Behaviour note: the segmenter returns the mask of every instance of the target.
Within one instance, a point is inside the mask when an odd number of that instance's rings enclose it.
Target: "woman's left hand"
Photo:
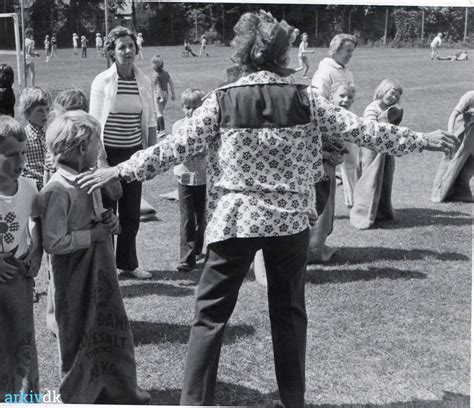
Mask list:
[[[119,173],[117,167],[108,167],[82,173],[77,176],[76,180],[80,188],[87,191],[89,194],[93,191],[106,185],[112,182],[115,182],[119,180]]]
[[[459,143],[458,139],[452,134],[441,130],[438,130],[424,134],[428,142],[427,147],[426,145],[425,150],[432,151],[442,151],[446,154],[450,156],[455,152],[458,147]]]

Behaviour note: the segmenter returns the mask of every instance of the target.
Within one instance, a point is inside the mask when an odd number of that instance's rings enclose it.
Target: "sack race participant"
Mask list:
[[[117,278],[111,234],[117,234],[120,230],[118,218],[110,211],[104,211],[99,191],[89,195],[80,190],[75,180],[77,173],[93,166],[96,162],[100,140],[100,123],[90,115],[81,110],[67,112],[55,118],[48,128],[46,139],[48,147],[56,160],[57,170],[39,195],[39,206],[41,211],[44,249],[50,254],[52,278],[49,289],[54,293],[54,314],[56,322],[62,380],[60,394],[64,403],[90,404],[95,403],[124,404],[139,404],[149,402],[150,396],[137,386],[133,336],[125,310]]]
[[[469,91],[461,97],[460,101],[454,109],[449,119],[448,126],[449,131],[455,134],[460,143],[460,147],[453,157],[444,156],[439,165],[434,182],[431,199],[433,202],[454,201],[464,201],[473,202],[473,197],[470,185],[470,181],[474,173],[474,91]]]
[[[37,189],[34,181],[20,176],[22,168],[25,163],[24,156],[27,138],[24,130],[18,122],[9,116],[0,115],[0,402],[19,402],[11,399],[22,394],[39,394],[39,381],[33,310],[33,277],[37,275],[41,264],[42,253],[38,217],[38,210],[36,206]]]

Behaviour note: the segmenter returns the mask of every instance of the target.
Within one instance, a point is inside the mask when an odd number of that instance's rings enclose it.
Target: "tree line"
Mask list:
[[[222,3],[204,3],[132,2],[131,9],[126,7],[125,0],[108,0],[109,27],[119,24],[126,25],[143,34],[147,45],[174,45],[181,44],[185,38],[196,43],[202,34],[206,34],[210,42],[224,45],[228,45],[233,36],[233,27],[242,13],[262,9],[269,11],[279,19],[283,18],[309,36],[310,46],[327,46],[334,35],[343,32],[355,34],[363,44],[397,46],[426,46],[437,32],[443,32],[448,43],[470,47],[474,42],[474,34],[472,30],[466,34],[466,17],[468,21],[468,27],[472,27],[472,10],[460,7],[414,7],[359,5],[268,4]],[[104,0],[37,0],[25,11],[25,26],[34,28],[36,39],[43,39],[45,34],[57,35],[59,46],[70,47],[72,32],[87,36],[91,41],[97,31],[105,34],[105,21]],[[12,23],[6,20],[0,23],[1,48],[14,47]],[[0,12],[19,12],[19,0],[0,0]],[[132,11],[123,15],[125,9]]]

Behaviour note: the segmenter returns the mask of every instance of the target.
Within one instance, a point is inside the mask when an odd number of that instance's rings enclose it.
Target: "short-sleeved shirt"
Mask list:
[[[431,43],[431,45],[429,45],[433,48],[436,48],[440,46],[442,42],[442,39],[438,36],[436,36]]]
[[[29,38],[26,38],[25,41],[26,63],[28,64],[34,61],[32,59],[34,54],[35,48],[35,41]]]
[[[36,186],[33,180],[22,177],[18,178],[18,188],[16,193],[11,196],[0,195],[0,251],[5,252],[14,251],[17,258],[27,253],[30,245],[29,219],[39,216],[36,200],[38,193]]]

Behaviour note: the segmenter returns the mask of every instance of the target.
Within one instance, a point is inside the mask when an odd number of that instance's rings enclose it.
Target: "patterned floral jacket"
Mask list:
[[[295,84],[292,79],[267,71],[258,71],[211,93],[189,121],[158,144],[139,152],[118,166],[120,177],[128,181],[150,179],[197,153],[207,150],[207,221],[206,244],[233,238],[268,237],[295,234],[307,228],[316,217],[314,184],[324,176],[321,150],[322,140],[340,139],[394,155],[400,155],[423,150],[426,145],[424,136],[411,130],[360,118],[348,111],[333,105],[306,86]]]

